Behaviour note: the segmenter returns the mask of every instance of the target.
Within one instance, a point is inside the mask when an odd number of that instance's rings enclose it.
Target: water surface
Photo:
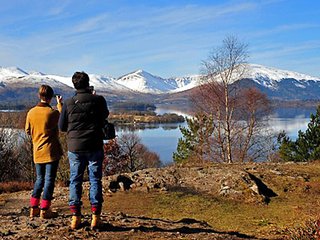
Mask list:
[[[157,153],[160,157],[161,161],[165,164],[172,163],[172,155],[176,150],[178,142],[178,139],[182,137],[179,126],[186,126],[186,123],[172,123],[168,124],[151,124],[149,129],[146,125],[146,129],[138,129],[133,131],[141,138],[143,144],[147,146],[149,150]],[[307,125],[310,119],[310,114],[316,112],[316,108],[283,108],[279,109],[275,109],[273,114],[271,116],[269,122],[270,127],[275,134],[279,133],[280,131],[284,130],[291,139],[296,139],[299,130],[305,131],[307,129]],[[185,116],[189,116],[186,114],[181,112],[165,109],[157,109],[157,114],[172,113],[182,114]],[[120,135],[127,130],[120,130]]]

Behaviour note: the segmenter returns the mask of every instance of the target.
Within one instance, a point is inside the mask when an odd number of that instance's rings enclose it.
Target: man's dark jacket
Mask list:
[[[100,150],[103,148],[103,134],[102,129],[106,118],[108,117],[109,113],[106,102],[103,96],[95,95],[91,94],[88,90],[77,90],[76,95],[73,97],[66,100],[63,106],[59,121],[59,127],[62,132],[67,132],[67,139],[68,151],[73,152],[90,152]]]

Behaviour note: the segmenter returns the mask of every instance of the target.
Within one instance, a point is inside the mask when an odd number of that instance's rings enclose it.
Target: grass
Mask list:
[[[153,218],[160,218],[174,220],[179,220],[185,218],[192,218],[201,221],[205,221],[217,231],[228,232],[234,231],[252,236],[270,239],[281,239],[286,233],[286,229],[296,227],[310,218],[310,206],[307,205],[307,198],[298,202],[292,199],[275,198],[269,205],[256,205],[237,202],[230,200],[215,198],[211,198],[207,196],[196,195],[180,192],[156,193],[141,194],[132,192],[128,193],[117,193],[112,197],[105,199],[104,210],[108,212],[117,211],[123,212],[130,215],[141,215]],[[314,208],[314,215],[317,212]],[[318,205],[316,210],[320,210]]]

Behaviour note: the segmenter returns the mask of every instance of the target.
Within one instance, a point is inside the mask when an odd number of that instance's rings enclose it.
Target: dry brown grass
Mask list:
[[[3,193],[10,193],[19,191],[28,190],[32,189],[33,187],[33,183],[29,182],[1,182],[0,185],[0,194]]]

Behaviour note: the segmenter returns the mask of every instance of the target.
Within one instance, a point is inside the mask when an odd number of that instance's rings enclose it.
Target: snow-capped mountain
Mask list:
[[[166,79],[153,75],[145,71],[141,70],[136,71],[120,77],[117,80],[117,82],[130,88],[136,91],[146,93],[158,93],[158,94],[184,91],[192,88],[198,85],[199,75],[195,75],[183,77],[179,77]]]
[[[144,98],[156,95],[156,97],[151,97],[150,100],[160,99],[163,94],[167,95],[179,93],[186,93],[179,96],[188,95],[188,91],[196,87],[200,84],[201,75],[194,75],[182,77],[172,77],[167,79],[154,75],[143,70],[138,70],[117,78],[93,74],[89,74],[90,80],[90,85],[94,86],[98,93],[106,96],[110,99],[117,100]],[[255,87],[267,94],[270,98],[290,100],[293,99],[320,99],[320,77],[315,77],[291,71],[284,70],[253,64],[249,64],[247,73],[244,79],[236,82],[242,87]],[[0,101],[4,100],[9,101],[13,100],[18,101],[21,94],[24,98],[32,96],[41,84],[47,84],[53,87],[55,91],[66,96],[73,94],[74,90],[71,77],[55,75],[50,75],[35,71],[29,72],[16,67],[0,67]]]
[[[264,93],[271,99],[288,100],[309,100],[320,99],[320,77],[316,77],[291,71],[277,69],[277,68],[268,67],[254,64],[250,64],[248,68],[247,74],[244,79],[237,82],[243,87],[255,87],[259,89]]]
[[[18,68],[0,68],[0,82],[3,87],[12,88],[38,87],[42,84],[46,84],[50,85],[55,88],[63,88],[68,87],[62,82],[61,82],[54,78],[49,77],[48,75],[44,75],[37,72],[28,73]]]
[[[50,85],[55,88],[60,87],[69,89],[73,89],[73,85],[71,77],[67,77],[55,75],[47,75],[41,72],[34,71],[28,72],[16,67],[7,67],[9,68],[0,67],[0,82],[4,86],[9,86],[7,87],[14,86],[20,87],[31,86],[38,86],[41,84],[46,84]],[[90,80],[90,84],[100,91],[112,91],[110,90],[119,91],[130,91],[130,89],[125,86],[121,85],[116,82],[114,78],[102,76],[94,74],[89,74]]]
[[[89,74],[90,81],[90,85],[94,86],[95,89],[103,92],[107,91],[129,91],[132,89],[130,89],[125,86],[121,85],[116,82],[114,78],[93,74]],[[72,82],[72,78],[70,77],[65,77],[54,75],[48,75],[46,76],[50,78],[60,82],[72,88],[74,87]]]
[[[14,67],[5,68],[0,66],[0,105],[5,102],[8,103],[20,104],[20,102],[24,102],[26,105],[37,100],[37,91],[40,85],[45,84],[52,86],[55,92],[60,94],[67,98],[74,94],[75,91],[72,83],[71,76],[69,77],[54,75],[47,75],[43,73],[34,71],[30,72]],[[98,93],[107,96],[109,101],[113,101],[119,99],[132,98],[132,93],[133,91],[125,86],[118,84],[113,78],[90,74],[90,84],[94,86]]]
[[[298,87],[305,88],[305,84],[308,84],[309,81],[320,81],[320,77],[315,77],[291,71],[277,69],[277,68],[268,67],[260,65],[254,64],[249,64],[248,70],[246,78],[248,78],[252,79],[257,83],[260,85],[264,86],[271,89],[275,89],[279,86],[279,82],[288,79],[294,80],[298,81],[294,84]]]
[[[143,70],[137,70],[137,71],[130,73],[120,77],[116,80],[116,82],[129,88],[136,91],[146,93],[163,93],[168,92],[173,90],[177,87],[176,86],[174,81],[170,79],[164,79],[160,77],[156,76],[153,75]]]

